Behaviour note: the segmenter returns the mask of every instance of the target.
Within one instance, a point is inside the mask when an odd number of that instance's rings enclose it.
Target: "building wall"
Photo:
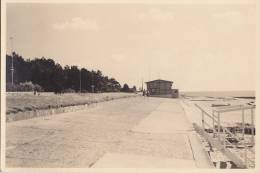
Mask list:
[[[172,88],[171,90],[172,84],[171,82],[156,81],[154,82],[147,83],[147,88],[151,96],[152,95],[156,95],[167,94],[171,94],[172,92]]]

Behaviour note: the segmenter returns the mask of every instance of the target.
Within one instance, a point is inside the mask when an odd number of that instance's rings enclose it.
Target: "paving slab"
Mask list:
[[[158,157],[154,157],[143,155],[124,154],[116,153],[107,153],[92,167],[95,168],[192,168],[196,168],[195,162],[192,160],[178,159],[170,158]]]
[[[193,128],[191,124],[188,120],[181,106],[178,102],[177,100],[172,101],[166,100],[166,102],[165,103],[161,103],[158,108],[154,111],[147,117],[141,121],[138,125],[133,128],[133,131],[139,132],[154,133],[175,133],[178,131],[188,131],[193,130]]]
[[[207,153],[203,149],[199,140],[195,133],[191,123],[188,119],[183,108],[180,103],[180,100],[176,99],[162,99],[163,101],[159,106],[146,117],[140,121],[137,125],[132,128],[131,133],[122,139],[119,145],[113,152],[107,153],[94,164],[94,167],[107,168],[113,167],[124,168],[200,168],[213,168]]]
[[[190,146],[190,143],[188,135],[183,133],[171,133],[173,134],[165,133],[139,133],[133,132],[123,138],[122,139],[119,145],[112,152],[116,153],[140,155],[144,155],[154,157],[176,158],[177,159],[186,159],[193,160],[193,153]]]

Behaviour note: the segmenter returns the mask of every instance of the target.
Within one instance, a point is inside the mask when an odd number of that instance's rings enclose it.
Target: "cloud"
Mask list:
[[[213,17],[217,19],[233,20],[237,19],[237,17],[240,21],[241,18],[247,17],[244,15],[239,11],[223,11],[225,12],[220,12],[212,14],[212,18]]]
[[[53,24],[53,29],[58,30],[67,30],[65,29],[74,30],[87,30],[96,31],[98,30],[98,26],[96,21],[92,19],[84,19],[79,17],[75,17],[68,21]]]
[[[152,8],[147,11],[139,14],[138,17],[141,20],[146,20],[163,21],[168,21],[173,19],[174,18],[174,14],[170,11],[166,11],[166,10],[164,11],[160,9],[154,8]]]
[[[255,9],[249,9],[247,12],[247,13],[239,11],[227,11],[220,13],[216,13],[211,16],[214,18],[220,20],[224,20],[234,24],[255,24]]]
[[[127,37],[130,39],[160,39],[162,36],[161,32],[159,32],[153,31],[155,32],[146,33],[148,32],[144,33],[139,33],[131,34]]]

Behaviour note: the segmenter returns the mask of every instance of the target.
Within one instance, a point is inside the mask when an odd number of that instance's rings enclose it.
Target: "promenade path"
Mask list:
[[[201,144],[178,99],[156,98],[150,98],[140,97],[122,99],[96,104],[85,110],[31,119],[7,123],[6,126],[6,167],[61,167],[86,168],[90,167],[95,168],[210,168],[211,164],[206,154],[203,150]]]

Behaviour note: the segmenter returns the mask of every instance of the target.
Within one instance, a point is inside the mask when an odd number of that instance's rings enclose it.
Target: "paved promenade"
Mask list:
[[[8,123],[6,128],[7,132],[6,137],[6,167],[69,167],[82,168],[86,167],[99,168],[185,168],[207,168],[211,167],[207,156],[203,150],[201,145],[178,99],[137,97],[135,98],[129,98],[100,103],[82,111],[61,114]]]

